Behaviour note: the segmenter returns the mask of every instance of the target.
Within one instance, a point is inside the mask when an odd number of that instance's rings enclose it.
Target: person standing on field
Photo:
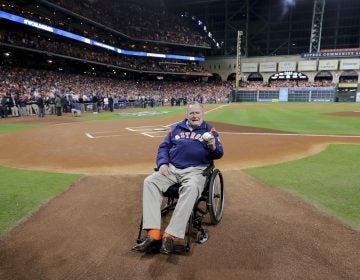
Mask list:
[[[55,104],[56,112],[57,116],[62,116],[62,100],[59,94],[57,94],[55,98]]]

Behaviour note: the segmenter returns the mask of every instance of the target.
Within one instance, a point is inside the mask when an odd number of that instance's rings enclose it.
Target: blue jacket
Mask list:
[[[219,140],[219,136],[215,129],[208,123],[204,122],[198,127],[191,131],[187,124],[187,118],[171,127],[171,131],[167,135],[164,140],[159,146],[157,157],[157,166],[159,169],[162,164],[171,164],[178,168],[183,169],[188,167],[203,166],[209,165],[213,160],[221,158],[223,155],[223,148]],[[208,148],[206,142],[202,139],[202,135],[206,132],[211,132],[215,138],[216,148],[213,152]]]

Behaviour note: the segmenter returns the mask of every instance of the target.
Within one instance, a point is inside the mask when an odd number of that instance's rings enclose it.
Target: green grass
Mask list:
[[[42,205],[66,189],[72,184],[79,179],[81,175],[71,174],[65,174],[42,172],[22,170],[17,169],[0,167],[0,176],[1,180],[0,191],[0,236],[4,234],[24,219],[33,213]]]
[[[230,107],[226,107],[220,110],[216,110],[207,115],[206,118],[209,121],[217,121],[225,123],[263,128],[299,133],[318,134],[331,134],[354,135],[360,135],[360,117],[342,117],[330,115],[326,113],[345,111],[355,111],[360,109],[358,104],[353,104],[346,106],[343,104],[337,106],[333,103],[325,104],[301,104],[296,103],[276,104],[258,104],[249,103],[247,104],[240,104],[238,108]]]
[[[15,123],[17,124],[11,123],[1,123],[1,120],[0,122],[0,134],[3,134],[11,132],[16,131],[33,128],[38,127],[41,125],[33,124],[27,124]]]
[[[351,104],[352,106],[345,104],[340,105],[333,103],[320,104],[314,103],[239,103],[237,107],[230,106],[209,112],[205,117],[206,120],[226,123],[272,129],[300,133],[333,134],[345,134],[360,135],[360,122],[359,118],[343,117],[327,115],[326,113],[344,111],[359,110],[357,104]],[[143,108],[125,109],[117,110],[113,113],[107,112],[102,112],[98,114],[85,114],[81,116],[81,120],[91,121],[151,118],[165,118],[177,115],[181,118],[185,117],[185,106],[178,106],[170,107]],[[211,110],[223,104],[212,104],[210,105],[205,105],[205,110]]]
[[[248,169],[244,171],[274,187],[284,189],[302,197],[307,201],[316,205],[332,215],[336,216],[348,224],[356,228],[360,229],[360,174],[359,170],[360,162],[360,145],[330,145],[326,150],[316,155],[303,159],[286,163],[271,166]]]

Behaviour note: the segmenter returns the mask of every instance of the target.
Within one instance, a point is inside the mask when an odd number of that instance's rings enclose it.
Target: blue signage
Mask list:
[[[325,52],[307,53],[302,53],[301,56],[303,58],[326,58],[345,57],[360,57],[360,51],[337,51],[333,52]]]

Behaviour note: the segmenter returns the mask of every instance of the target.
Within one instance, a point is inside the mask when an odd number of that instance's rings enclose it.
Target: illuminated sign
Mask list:
[[[292,71],[285,71],[283,72],[279,72],[272,75],[271,78],[272,80],[285,79],[307,79],[307,76],[304,74],[300,72]]]

